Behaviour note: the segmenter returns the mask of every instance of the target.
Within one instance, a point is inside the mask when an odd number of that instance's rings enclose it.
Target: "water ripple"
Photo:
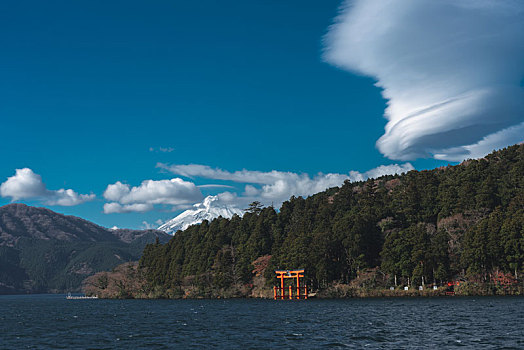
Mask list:
[[[287,301],[257,300],[67,300],[62,296],[48,295],[0,296],[0,349],[44,348],[153,349],[188,348],[205,349],[262,349],[283,347],[295,349],[324,348],[335,349],[358,348],[384,349],[455,348],[517,349],[524,347],[524,298],[483,298],[375,299]]]

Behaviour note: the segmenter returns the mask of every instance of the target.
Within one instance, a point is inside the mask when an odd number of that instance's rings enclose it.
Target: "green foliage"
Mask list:
[[[82,282],[87,276],[99,271],[107,271],[124,262],[135,260],[139,258],[141,250],[139,245],[129,244],[122,242],[68,242],[52,240],[45,240],[22,238],[15,247],[0,247],[0,280],[10,288],[0,289],[0,293],[68,291],[78,291]]]
[[[28,278],[23,268],[20,267],[20,251],[12,247],[0,246],[0,281],[2,281],[2,285],[0,285],[0,294],[7,294],[15,292],[22,289],[24,282]]]
[[[272,255],[265,277],[271,280],[274,269],[306,268],[309,286],[320,289],[334,282],[347,283],[355,279],[366,269],[380,266],[380,270],[401,283],[442,282],[463,273],[486,276],[494,269],[519,274],[524,269],[524,145],[516,145],[491,154],[481,160],[469,160],[457,166],[450,166],[429,171],[413,171],[400,176],[388,176],[355,183],[346,182],[339,188],[332,188],[307,198],[293,197],[284,203],[278,213],[272,207],[264,208],[255,201],[242,218],[235,216],[231,220],[220,218],[179,232],[165,245],[157,243],[146,246],[140,261],[151,287],[167,289],[189,284],[198,288],[203,295],[214,289],[238,288],[252,281],[252,262],[260,256]]]

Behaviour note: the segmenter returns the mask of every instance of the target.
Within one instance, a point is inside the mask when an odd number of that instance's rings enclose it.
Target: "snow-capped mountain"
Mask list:
[[[173,235],[179,230],[184,230],[191,225],[198,224],[205,220],[210,221],[221,216],[225,218],[231,218],[235,214],[242,216],[245,211],[234,206],[226,205],[219,200],[218,196],[207,196],[202,203],[195,204],[193,209],[186,210],[177,216],[158,227],[158,229],[167,233]]]

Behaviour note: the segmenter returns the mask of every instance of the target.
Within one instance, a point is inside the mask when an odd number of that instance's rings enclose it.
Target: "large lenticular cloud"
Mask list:
[[[421,157],[431,157],[455,161],[484,155],[494,149],[520,142],[524,139],[524,0],[356,0],[346,2],[326,37],[325,60],[347,70],[374,77],[389,103],[384,115],[388,121],[384,134],[377,142],[378,149],[388,158],[406,160]]]

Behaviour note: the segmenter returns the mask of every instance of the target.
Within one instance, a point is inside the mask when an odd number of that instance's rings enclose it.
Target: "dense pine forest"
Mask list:
[[[166,244],[155,243],[146,246],[138,267],[144,275],[148,290],[154,291],[155,297],[177,297],[182,293],[202,296],[238,295],[246,295],[246,290],[253,289],[254,277],[261,275],[266,286],[273,284],[273,270],[278,269],[306,268],[307,284],[314,290],[323,290],[335,284],[348,284],[370,271],[387,285],[441,284],[451,280],[488,282],[496,275],[517,282],[522,276],[524,260],[524,144],[509,147],[477,160],[468,160],[457,166],[449,166],[427,171],[412,171],[402,175],[386,176],[361,182],[346,182],[339,188],[332,188],[307,198],[293,197],[278,210],[253,203],[243,217],[221,218],[180,231]]]

